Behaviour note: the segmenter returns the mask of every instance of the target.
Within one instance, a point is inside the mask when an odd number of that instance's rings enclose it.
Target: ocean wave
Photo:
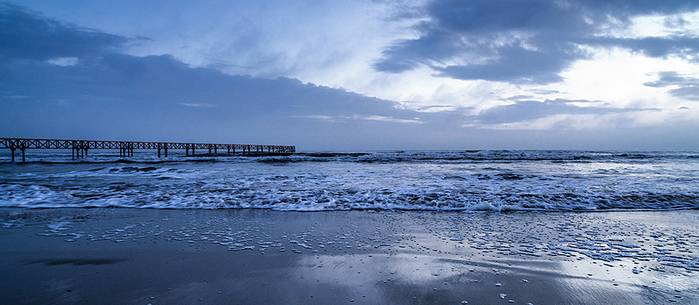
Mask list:
[[[446,162],[450,163],[467,162],[506,162],[529,161],[541,161],[558,163],[621,162],[635,162],[668,160],[694,159],[699,158],[699,154],[688,152],[640,152],[636,153],[569,151],[492,151],[488,150],[482,151],[477,151],[419,152],[421,151],[403,152],[347,153],[298,153],[293,156],[260,158],[258,162],[269,163],[327,162],[333,161],[344,162],[382,163],[417,162]]]
[[[36,163],[0,166],[0,207],[52,208],[57,207],[103,207],[217,209],[257,208],[295,211],[356,210],[495,211],[586,211],[699,209],[699,159],[692,158],[695,154],[683,152],[664,153],[610,152],[511,151],[469,151],[458,152],[303,153],[286,157],[223,157],[188,160],[153,160],[103,162],[109,157],[96,156],[98,162]]]
[[[106,187],[89,189],[68,189],[61,191],[46,186],[30,185],[0,184],[0,207],[48,208],[71,207],[112,207],[178,209],[268,209],[290,211],[371,210],[471,211],[578,211],[699,209],[699,194],[639,193],[620,193],[598,194],[574,193],[522,193],[458,191],[432,191],[409,190],[392,191],[387,189],[361,190],[348,189],[331,191],[327,190],[292,190],[284,191],[269,189],[233,188],[229,187],[213,188],[200,186],[189,189],[164,188],[147,190],[135,183],[116,183]],[[277,180],[290,179],[280,175]]]
[[[493,162],[506,163],[523,161],[561,163],[620,162],[653,162],[660,161],[693,160],[699,159],[699,153],[693,152],[624,152],[602,151],[522,151],[500,150],[468,150],[464,151],[395,151],[373,152],[301,152],[286,156],[229,156],[224,154],[216,155],[182,156],[174,153],[168,158],[160,159],[155,157],[152,152],[139,151],[132,159],[120,159],[112,153],[96,152],[86,159],[70,160],[70,155],[57,155],[46,151],[39,154],[30,154],[27,164],[107,164],[111,163],[144,164],[191,163],[226,162],[240,163],[253,162],[272,164],[287,164],[307,162],[339,162],[384,163],[419,162],[446,163]]]

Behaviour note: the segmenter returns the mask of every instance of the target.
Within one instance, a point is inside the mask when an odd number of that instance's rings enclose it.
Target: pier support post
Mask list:
[[[159,159],[161,156],[161,144],[157,144],[157,155]]]
[[[168,144],[165,144],[164,149],[164,154],[167,159],[168,156]]]
[[[13,162],[14,164],[15,160],[15,148],[13,145],[10,149],[11,153],[11,162]]]
[[[25,148],[23,145],[20,149],[22,158],[22,163],[25,163],[26,162],[25,155]]]
[[[189,156],[189,145],[187,145],[189,144],[185,145],[185,148],[186,156]]]

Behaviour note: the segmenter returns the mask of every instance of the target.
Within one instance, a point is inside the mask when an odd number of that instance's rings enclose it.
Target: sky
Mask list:
[[[685,150],[699,150],[699,1],[606,0],[504,1],[497,0],[449,1],[303,1],[80,1],[24,1],[0,2],[0,136],[282,144],[295,144],[302,150],[466,149]]]

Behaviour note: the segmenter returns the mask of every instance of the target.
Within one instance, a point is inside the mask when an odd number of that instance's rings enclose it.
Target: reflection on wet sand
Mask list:
[[[295,213],[254,210],[197,211],[106,209],[76,210],[0,210],[0,254],[5,259],[0,262],[1,292],[13,304],[304,304],[694,304],[699,301],[696,256],[699,235],[693,225],[699,216],[699,212],[569,213],[500,213],[348,212]]]

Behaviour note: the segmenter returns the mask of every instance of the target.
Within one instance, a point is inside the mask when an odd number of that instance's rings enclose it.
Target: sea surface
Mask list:
[[[70,154],[47,151],[29,151],[27,164],[11,164],[5,151],[0,157],[0,207],[56,208],[61,207],[116,207],[182,209],[233,209],[258,208],[279,210],[306,211],[368,209],[389,210],[500,211],[532,210],[537,211],[656,210],[699,209],[699,152],[509,151],[411,151],[336,153],[301,153],[284,157],[174,156],[159,160],[152,151],[137,152],[131,160],[119,160],[115,152],[97,152],[78,162],[70,161]]]

